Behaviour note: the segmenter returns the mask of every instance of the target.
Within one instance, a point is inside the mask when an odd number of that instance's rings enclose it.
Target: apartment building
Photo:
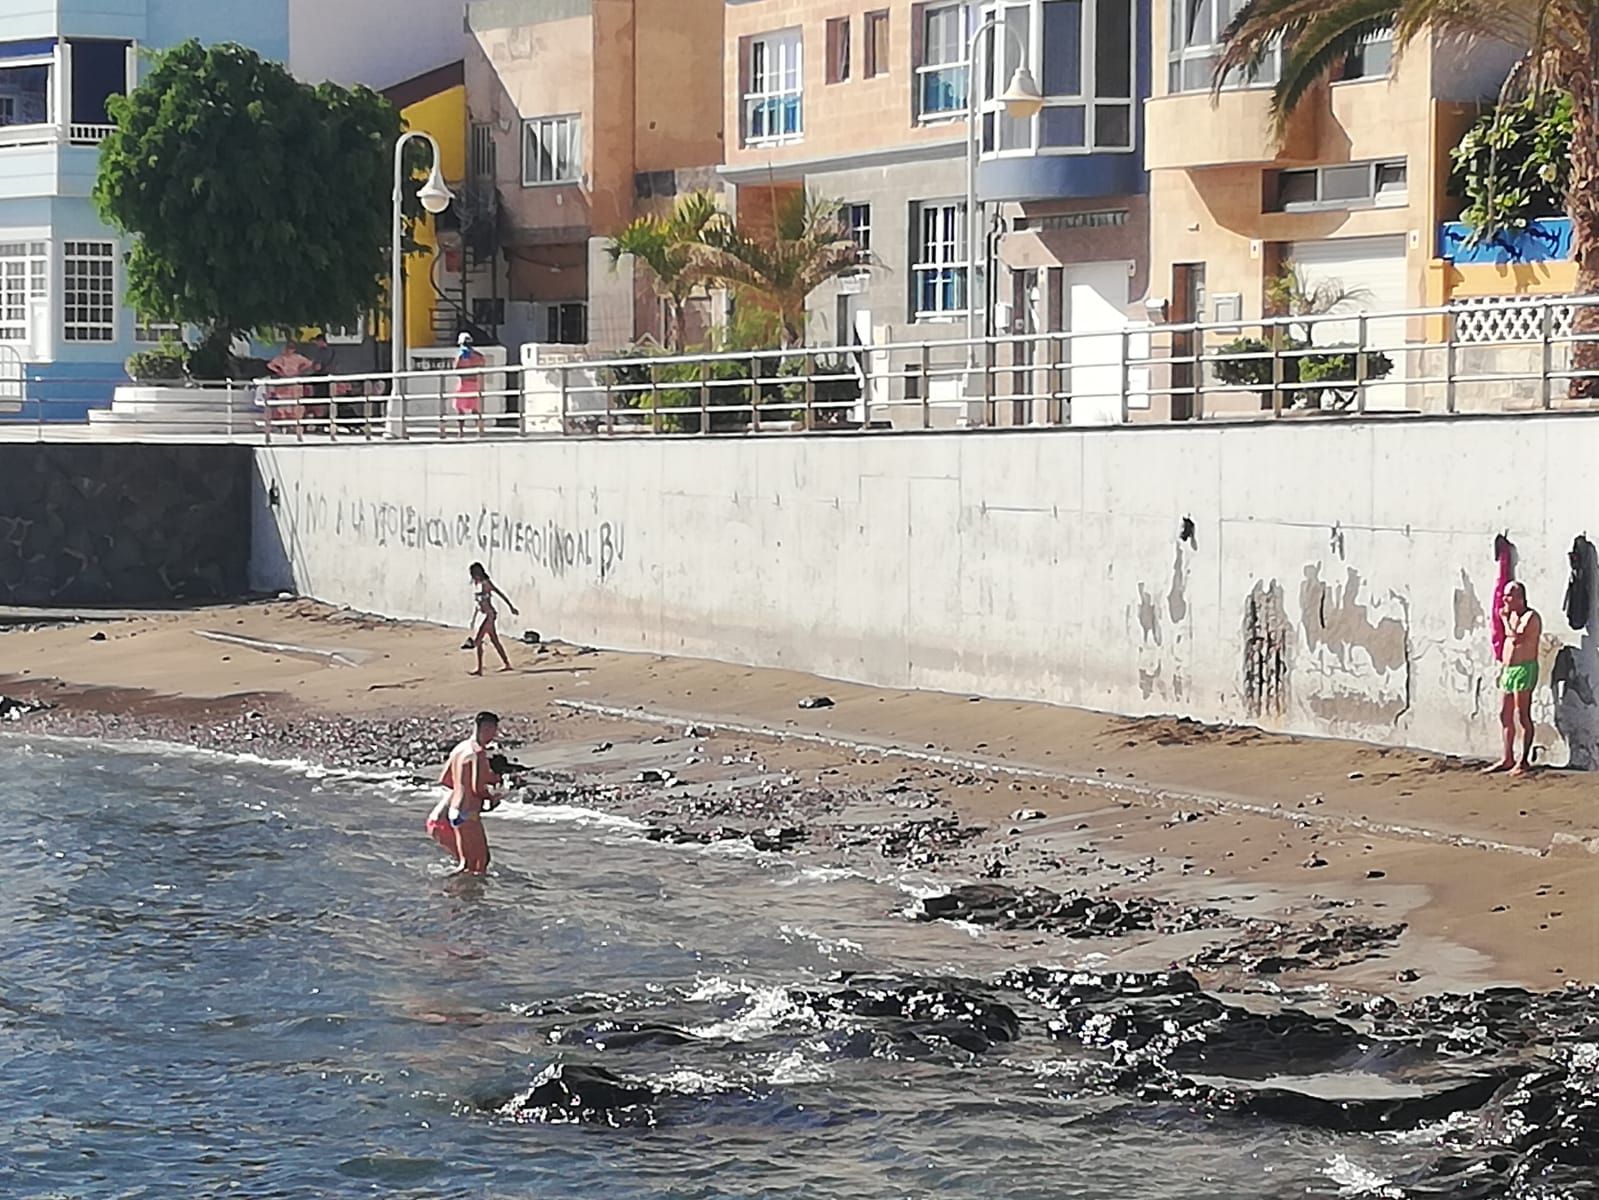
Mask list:
[[[1373,37],[1304,97],[1279,138],[1271,128],[1269,108],[1277,64],[1270,60],[1256,77],[1231,76],[1213,97],[1212,82],[1222,35],[1242,0],[1156,0],[1155,57],[1163,65],[1146,111],[1151,203],[1157,215],[1151,239],[1152,294],[1166,303],[1169,320],[1246,320],[1261,316],[1269,282],[1291,264],[1309,284],[1333,283],[1351,295],[1342,311],[1414,308],[1441,296],[1440,227],[1459,210],[1449,194],[1450,151],[1485,102],[1493,99],[1517,53],[1510,47],[1463,46],[1423,36],[1397,58],[1388,37]],[[1372,336],[1390,346],[1414,338],[1420,331],[1391,321]],[[1400,356],[1394,379],[1402,377],[1406,364]]]
[[[233,40],[292,67],[314,80],[394,82],[422,63],[432,65],[461,57],[460,0],[410,0],[402,37],[388,0],[344,0],[334,17],[309,0],[28,0],[0,5],[0,371],[28,371],[30,399],[42,401],[47,419],[78,419],[91,407],[106,404],[116,384],[124,382],[123,362],[130,353],[170,332],[128,310],[123,301],[122,260],[125,246],[100,220],[89,197],[97,172],[99,143],[110,130],[107,99],[136,85],[144,54],[195,37],[207,43]],[[352,39],[343,30],[351,23],[379,32]]]
[[[1142,158],[1142,99],[1148,94],[1148,5],[1144,0],[993,0],[981,4],[940,0],[728,0],[726,73],[729,141],[724,176],[736,186],[740,211],[759,210],[781,191],[802,188],[843,203],[857,237],[872,254],[875,269],[814,296],[810,338],[819,342],[928,340],[963,334],[969,302],[992,332],[1119,327],[1142,290],[1148,213]],[[968,250],[968,111],[974,34],[977,38],[980,125],[977,191],[985,243],[974,257]],[[1019,66],[1027,65],[1045,99],[1041,113],[1023,121],[1005,115],[998,98]]]
[[[644,335],[663,336],[662,312],[648,281],[626,261],[613,268],[605,251],[609,240],[639,214],[662,209],[684,192],[718,185],[715,166],[722,160],[722,78],[717,68],[723,33],[723,0],[476,0],[468,5],[467,95],[470,112],[468,192],[496,207],[495,278],[475,277],[467,291],[475,322],[506,345],[567,343],[602,351],[624,346]]]

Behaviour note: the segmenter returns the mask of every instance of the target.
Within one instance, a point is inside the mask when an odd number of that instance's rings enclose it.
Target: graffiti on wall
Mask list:
[[[420,552],[439,550],[492,558],[518,557],[558,578],[585,574],[605,582],[623,565],[626,549],[625,530],[620,522],[601,518],[587,524],[574,525],[551,519],[532,521],[482,505],[475,510],[430,512],[410,504],[330,496],[296,489],[291,516],[301,537],[331,537],[351,543]]]

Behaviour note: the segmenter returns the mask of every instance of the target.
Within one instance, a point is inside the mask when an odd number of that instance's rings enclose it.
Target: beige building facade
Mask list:
[[[819,290],[812,299],[809,339],[819,344],[937,341],[965,337],[968,306],[976,310],[980,331],[995,334],[1121,328],[1137,308],[1147,264],[1147,206],[1141,156],[1142,98],[1147,92],[1148,0],[989,0],[983,3],[898,0],[728,0],[724,78],[727,142],[724,176],[735,188],[740,214],[756,218],[780,195],[802,189],[840,203],[873,263],[868,273]],[[1028,66],[1046,98],[1042,113],[1024,122],[1003,116],[997,98],[1017,66]],[[980,244],[968,246],[969,82],[978,86]]]
[[[606,243],[640,213],[660,210],[684,192],[718,184],[716,168],[722,159],[722,77],[716,69],[723,42],[723,0],[475,0],[467,5],[468,152],[474,204],[492,207],[499,277],[474,281],[480,311],[503,344],[573,344],[604,352],[662,333],[659,306],[647,281],[627,262],[611,267]]]
[[[1439,228],[1460,209],[1449,193],[1450,151],[1486,102],[1491,102],[1516,55],[1509,47],[1453,44],[1423,36],[1397,57],[1388,39],[1374,39],[1309,91],[1280,134],[1271,126],[1270,103],[1275,60],[1254,80],[1233,77],[1214,95],[1212,83],[1221,34],[1241,0],[1157,0],[1154,27],[1155,88],[1146,106],[1151,222],[1151,296],[1171,322],[1259,320],[1266,308],[1270,281],[1293,268],[1309,286],[1327,284],[1351,294],[1341,311],[1413,309],[1439,300]],[[1390,349],[1421,336],[1420,323],[1372,322],[1371,339]],[[1406,369],[1402,355],[1396,357],[1396,379]]]

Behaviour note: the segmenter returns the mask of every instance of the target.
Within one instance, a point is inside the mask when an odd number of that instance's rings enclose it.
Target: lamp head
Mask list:
[[[454,197],[451,191],[445,183],[436,159],[428,178],[419,190],[418,197],[424,209],[434,215],[440,214],[448,208]]]
[[[1016,70],[1007,89],[999,98],[1008,116],[1018,120],[1027,120],[1039,113],[1044,105],[1044,99],[1029,69],[1024,65]]]

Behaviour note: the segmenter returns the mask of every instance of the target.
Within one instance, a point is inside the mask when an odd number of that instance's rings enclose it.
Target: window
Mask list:
[[[803,83],[801,34],[797,29],[751,39],[748,50],[747,83],[744,104],[746,145],[780,144],[800,141],[803,134],[802,98]]]
[[[48,247],[45,242],[0,242],[0,342],[27,342],[29,338],[29,313],[33,303],[47,297]]]
[[[848,225],[850,236],[862,254],[871,252],[871,206],[866,203],[852,203],[844,206],[844,215]]]
[[[506,302],[504,298],[474,297],[471,302],[472,323],[481,328],[496,328],[506,323]]]
[[[1339,78],[1344,81],[1364,80],[1386,78],[1390,73],[1393,61],[1393,47],[1392,32],[1388,31],[1363,40],[1344,62]]]
[[[366,333],[365,320],[360,317],[347,324],[325,326],[323,332],[330,345],[359,345],[364,342]]]
[[[1173,93],[1209,90],[1213,84],[1215,69],[1221,54],[1222,35],[1247,0],[1170,0],[1171,21],[1168,72],[1168,91]],[[1234,88],[1273,84],[1277,80],[1279,51],[1274,49],[1251,77],[1231,71],[1222,86]]]
[[[115,342],[115,243],[96,241],[67,241],[64,246],[63,275],[63,339],[68,342]]]
[[[110,97],[129,91],[129,69],[130,45],[128,41],[72,39],[67,43],[70,56],[70,119],[72,140],[78,142],[98,142],[113,126],[107,108]]]
[[[985,154],[1082,154],[1105,151],[1131,152],[1134,144],[1135,0],[991,0],[984,13],[1002,21],[1008,32],[995,33],[981,71],[984,105],[981,133]],[[1035,119],[1017,120],[1006,115],[998,98],[1004,92],[1017,68],[1025,63],[1032,69],[1046,100],[1042,112]]]
[[[0,126],[48,125],[52,120],[51,91],[51,66],[47,60],[20,64],[9,61],[0,66]]]
[[[497,150],[493,135],[493,126],[486,122],[473,122],[469,132],[469,172],[472,178],[478,180],[491,180],[497,175]]]
[[[582,172],[581,118],[575,114],[530,119],[523,122],[523,186],[578,182]]]
[[[1276,172],[1274,193],[1268,195],[1268,209],[1287,212],[1404,205],[1408,198],[1408,169],[1405,160],[1383,160]]]
[[[920,60],[916,69],[918,114],[924,119],[937,119],[965,113],[968,103],[968,76],[969,22],[967,6],[963,4],[927,5],[922,9]]]
[[[890,15],[888,10],[876,10],[865,14],[864,61],[863,69],[864,77],[871,78],[888,73],[890,62]]]
[[[545,311],[545,344],[585,344],[588,340],[587,317],[587,304],[579,301],[550,304]]]
[[[830,84],[845,82],[850,78],[851,62],[851,24],[849,16],[828,19],[826,26],[827,56],[826,82]]]
[[[181,340],[181,328],[179,323],[148,318],[141,315],[135,315],[134,340],[139,343],[158,344],[170,339],[174,341]]]
[[[931,203],[917,206],[913,214],[913,227],[916,231],[916,252],[913,273],[914,282],[913,317],[918,320],[948,318],[966,311],[967,274],[965,205],[956,203]]]

